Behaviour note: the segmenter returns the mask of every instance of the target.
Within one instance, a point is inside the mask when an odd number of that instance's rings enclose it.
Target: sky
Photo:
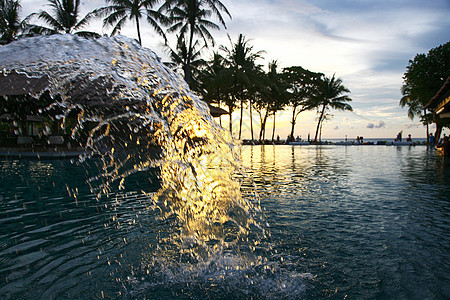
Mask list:
[[[323,124],[322,139],[355,139],[358,135],[367,138],[394,138],[401,130],[404,136],[411,134],[413,138],[426,138],[426,128],[416,119],[412,120],[407,117],[407,109],[399,106],[403,76],[410,60],[420,53],[424,53],[450,41],[450,0],[246,0],[222,0],[233,18],[224,15],[227,28],[211,31],[217,45],[230,46],[228,34],[234,42],[241,33],[249,40],[255,51],[266,51],[259,63],[265,66],[272,60],[277,60],[280,67],[301,66],[312,71],[323,73],[330,78],[334,73],[351,92],[348,96],[352,99],[353,112],[330,111],[332,117]],[[314,136],[317,120],[316,111],[300,113],[294,133],[305,139],[309,135]],[[161,39],[143,19],[141,33],[144,46],[156,52],[165,61],[167,57],[161,47]],[[276,134],[283,139],[290,133],[292,109],[288,108],[276,115]],[[51,9],[45,0],[22,0],[22,18],[33,12]],[[105,4],[103,0],[83,0],[82,5],[82,15]],[[104,34],[110,34],[113,28],[102,28],[101,20],[96,20],[89,25],[88,29]],[[137,38],[135,24],[130,20],[120,33],[132,38]],[[250,138],[249,113],[245,112],[243,138]],[[239,116],[237,111],[233,116],[233,134],[238,132]],[[259,131],[259,117],[255,112],[253,116],[256,137]],[[266,138],[271,138],[273,121],[269,119]],[[222,116],[222,125],[228,129],[228,116]],[[208,59],[212,52],[208,51],[204,55]],[[436,129],[431,125],[430,132]]]

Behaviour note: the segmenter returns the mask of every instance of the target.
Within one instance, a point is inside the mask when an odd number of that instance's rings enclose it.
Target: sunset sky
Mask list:
[[[323,125],[323,139],[363,136],[367,138],[394,138],[397,133],[402,130],[405,137],[409,132],[413,137],[424,138],[427,130],[416,120],[410,120],[407,116],[407,109],[398,105],[401,95],[402,78],[409,60],[419,53],[426,53],[431,49],[450,41],[450,0],[338,0],[223,0],[222,2],[231,13],[233,19],[225,18],[228,27],[219,31],[211,31],[218,45],[230,46],[227,34],[235,41],[240,32],[250,40],[256,51],[265,50],[264,59],[258,62],[266,66],[272,60],[277,59],[280,67],[301,66],[315,72],[321,72],[330,77],[334,74],[342,79],[344,84],[351,92],[353,112],[330,111],[334,117]],[[143,45],[153,50],[166,61],[166,58],[160,45],[163,40],[142,20],[142,33]],[[308,134],[314,135],[316,123],[316,112],[312,111],[300,114],[295,134],[306,138]],[[290,123],[291,110],[288,108],[277,115],[277,133],[283,139],[290,133]],[[46,0],[22,0],[22,18],[31,13],[43,9],[50,10]],[[82,4],[82,15],[105,4],[102,0],[84,0]],[[120,34],[133,38],[137,37],[134,23],[130,21]],[[110,34],[111,28],[102,28],[100,20],[91,23],[89,29],[101,33]],[[234,127],[236,133],[238,126],[238,114],[236,111]],[[259,129],[259,117],[255,114],[256,133]],[[251,137],[247,125],[243,138]],[[228,129],[227,117],[222,117],[224,126]],[[205,52],[206,59],[210,56],[210,52]]]

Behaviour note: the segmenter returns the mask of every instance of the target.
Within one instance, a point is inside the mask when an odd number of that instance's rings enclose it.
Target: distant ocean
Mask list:
[[[375,144],[379,141],[393,142],[396,139],[392,138],[364,138],[363,141],[366,142],[374,142]],[[323,142],[327,141],[330,142],[335,143],[345,141],[345,138],[342,138],[338,139],[335,138],[331,139],[322,139]],[[412,138],[412,141],[415,142],[420,142],[418,143],[426,142],[427,139],[425,138]],[[349,141],[356,141],[355,137],[350,139],[350,138],[346,140]],[[403,141],[406,141],[406,137],[405,138],[404,136]]]

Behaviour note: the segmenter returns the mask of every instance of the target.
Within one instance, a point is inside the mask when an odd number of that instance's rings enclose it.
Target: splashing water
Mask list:
[[[51,115],[56,119],[61,119],[63,129],[70,130],[72,138],[83,141],[85,149],[90,150],[92,155],[100,155],[103,163],[101,174],[92,178],[89,183],[99,196],[109,193],[114,182],[119,182],[119,188],[123,188],[126,179],[129,175],[155,168],[160,168],[162,185],[157,193],[148,193],[153,209],[159,211],[162,219],[176,217],[179,228],[171,238],[181,249],[185,249],[197,259],[203,259],[239,240],[245,239],[252,227],[260,227],[257,218],[259,207],[255,194],[243,197],[237,177],[245,178],[245,172],[241,169],[237,147],[229,134],[213,121],[206,104],[191,92],[180,77],[166,68],[152,51],[141,47],[136,41],[121,36],[112,38],[86,39],[70,35],[54,35],[49,37],[37,37],[24,39],[0,48],[0,66],[5,76],[13,72],[31,77],[48,76],[48,85],[44,90],[30,96],[30,101],[40,101],[48,92],[51,102],[39,110],[42,115]],[[75,117],[76,122],[69,121]]]
[[[4,96],[4,103],[26,102],[36,114],[57,124],[86,150],[86,154],[73,163],[90,175],[87,185],[100,203],[111,210],[112,218],[104,224],[108,246],[105,254],[98,247],[99,257],[104,256],[109,274],[107,280],[120,284],[122,289],[114,295],[137,296],[158,295],[163,298],[185,295],[202,295],[206,292],[238,298],[252,296],[273,298],[282,297],[296,298],[305,291],[304,278],[310,276],[284,269],[282,257],[273,249],[253,182],[246,174],[240,159],[240,148],[228,133],[212,119],[207,105],[191,92],[181,77],[169,70],[152,51],[141,47],[136,41],[122,36],[112,38],[86,39],[70,35],[55,35],[22,39],[0,48],[0,69],[4,76],[20,76],[32,82],[31,78],[45,79],[45,88],[20,96]],[[160,189],[141,187],[128,189],[127,184],[136,176],[154,175],[159,173]],[[79,188],[69,188],[67,183],[67,190],[77,206],[86,201],[83,191],[77,201]],[[98,156],[101,162],[97,171],[91,172],[92,166],[97,169]],[[121,205],[126,206],[124,215],[119,213]],[[41,134],[48,135],[52,131],[46,129]],[[95,294],[104,298],[104,290]],[[58,291],[60,284],[59,280],[55,286]],[[70,183],[70,174],[65,181]]]

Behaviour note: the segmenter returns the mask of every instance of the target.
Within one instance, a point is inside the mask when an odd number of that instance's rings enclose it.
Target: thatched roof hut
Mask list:
[[[208,106],[210,110],[210,114],[214,117],[220,117],[221,115],[228,114],[228,111],[225,110],[221,108],[214,106],[210,104],[208,104]]]
[[[49,82],[48,83],[49,78],[45,75],[41,77],[29,77],[25,74],[21,74],[14,72],[8,74],[0,77],[0,95],[12,96],[16,95],[33,94],[39,93],[43,91],[48,86]]]
[[[204,140],[217,141],[203,136],[204,130],[197,130],[200,126],[210,133],[222,132],[222,128],[211,119],[228,112],[219,108],[209,106],[195,95],[181,77],[164,66],[157,55],[149,49],[143,47],[134,40],[124,37],[104,37],[94,40],[68,35],[54,35],[33,37],[19,40],[0,48],[0,97],[0,114],[10,114],[14,121],[10,122],[11,117],[1,124],[3,131],[15,138],[22,135],[31,135],[46,138],[52,135],[61,135],[99,153],[106,155],[114,150],[114,156],[122,155],[126,157],[131,153],[138,165],[143,160],[141,156],[148,156],[149,149],[179,147],[188,140],[193,147]],[[29,115],[39,116],[45,119],[46,124],[36,124],[36,128],[44,134],[34,134],[27,119]],[[223,139],[229,139],[228,135],[224,134]]]
[[[17,72],[12,72],[0,77],[0,95],[5,96],[16,96],[38,94],[43,93],[50,84],[48,76],[44,75],[41,77],[30,77],[25,74],[15,73]],[[89,82],[89,87],[85,86],[81,89],[75,81],[71,87],[71,98],[78,98],[78,103],[83,102],[82,99],[89,100],[91,107],[94,101],[101,105],[102,102],[107,101],[110,96],[108,90],[112,89],[112,83],[102,78],[98,78]],[[224,114],[228,114],[227,111],[218,107],[208,104],[210,110],[210,114],[214,117],[219,117]]]
[[[450,76],[449,76],[446,81],[432,99],[426,104],[424,108],[433,111],[441,118],[450,118]]]

